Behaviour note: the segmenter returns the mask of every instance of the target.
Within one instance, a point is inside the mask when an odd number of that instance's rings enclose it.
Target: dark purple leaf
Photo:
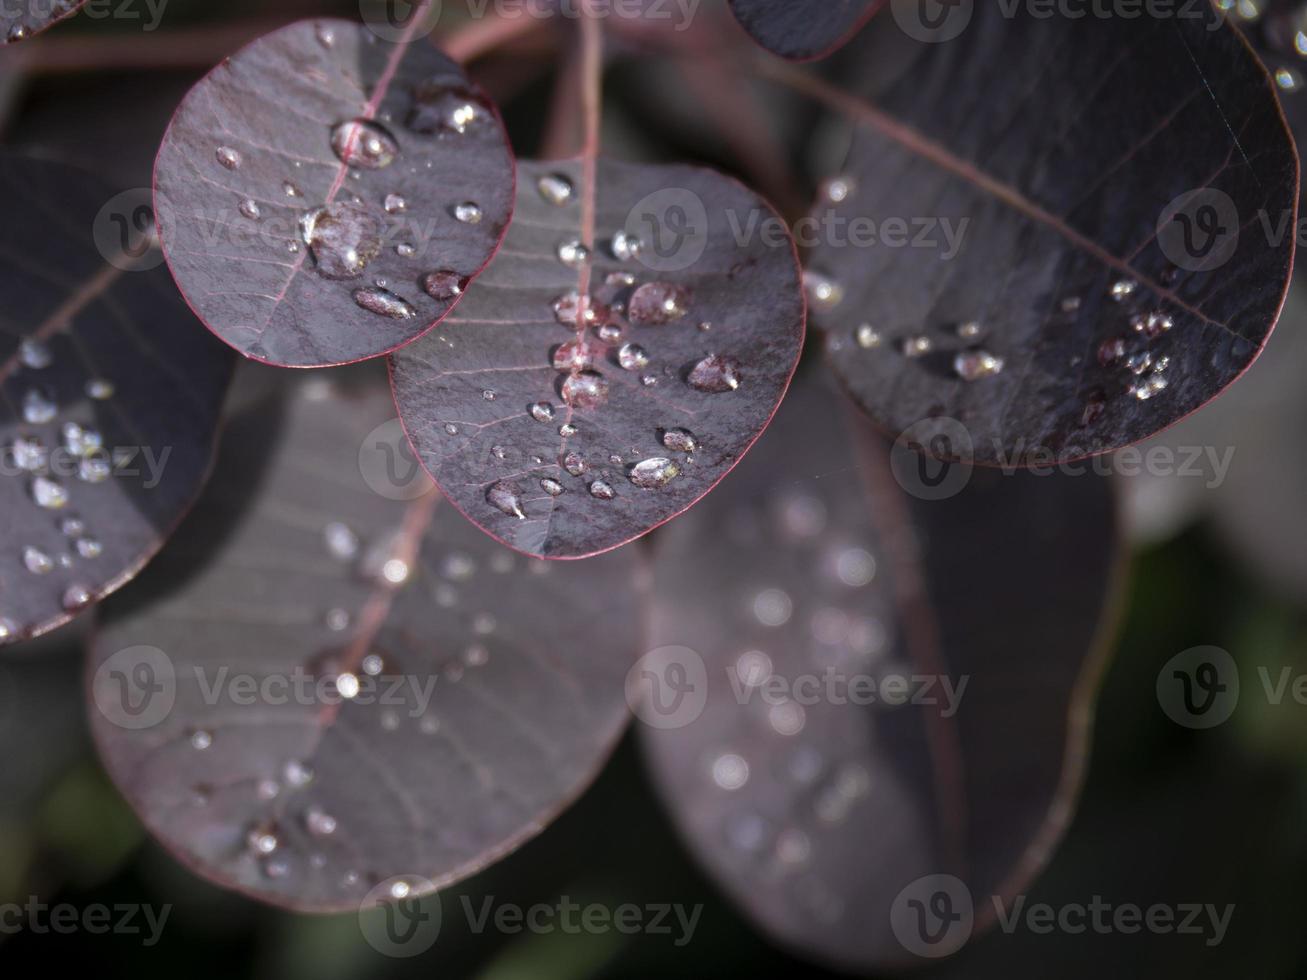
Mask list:
[[[300,21],[260,39],[220,65],[188,94],[167,132],[155,167],[156,199],[164,250],[176,280],[193,308],[220,338],[253,359],[286,366],[325,366],[378,356],[414,340],[450,312],[466,283],[483,269],[503,237],[513,206],[514,164],[497,110],[456,65],[423,38],[392,43],[349,21]],[[451,285],[429,290],[423,286],[433,272]]]
[[[486,532],[521,552],[552,558],[580,558],[624,545],[693,505],[734,466],[765,427],[784,393],[802,348],[804,307],[793,243],[769,205],[734,181],[700,168],[636,165],[599,161],[595,231],[584,232],[587,195],[578,162],[523,165],[516,218],[500,257],[443,327],[392,357],[392,381],[401,415],[418,454],[450,500]],[[578,242],[592,242],[586,263],[575,262]]]
[[[86,4],[87,0],[9,0],[0,9],[0,46],[30,38],[73,14]]]
[[[812,258],[815,319],[827,330],[832,363],[842,382],[878,423],[896,435],[926,417],[949,416],[968,427],[978,463],[1032,462],[1046,452],[1063,459],[1105,452],[1154,434],[1203,405],[1238,377],[1259,354],[1280,311],[1293,260],[1298,168],[1271,81],[1236,32],[1212,18],[1037,18],[1019,10],[1009,19],[989,3],[979,4],[957,38],[943,43],[910,40],[894,23],[872,25],[859,52],[871,74],[860,98],[800,80],[854,121],[855,135],[842,180],[830,183],[817,212],[825,230]]]
[[[730,0],[731,9],[746,31],[763,47],[780,56],[795,60],[812,60],[827,56],[846,43],[863,28],[885,0]]]
[[[631,550],[591,563],[566,566],[524,559],[488,540],[441,499],[407,449],[382,377],[373,372],[364,386],[316,376],[297,385],[280,426],[265,403],[233,419],[213,485],[160,564],[106,613],[92,656],[93,731],[111,775],[156,836],[205,877],[279,905],[316,911],[355,909],[378,883],[402,877],[416,894],[472,874],[534,835],[589,783],[626,724],[623,678],[636,653],[642,621],[636,553]],[[240,677],[256,677],[260,691],[242,703]],[[142,697],[146,680],[176,686]],[[359,693],[340,702],[352,682]]]
[[[195,497],[210,465],[218,418],[234,358],[190,317],[144,233],[149,231],[148,193],[118,194],[89,175],[59,163],[0,156],[0,189],[9,203],[0,236],[0,293],[6,301],[0,320],[0,458],[0,517],[6,554],[0,565],[0,645],[50,630],[132,578],[161,545]]]
[[[689,845],[727,891],[772,935],[823,960],[863,970],[917,961],[892,926],[914,882],[934,874],[954,875],[972,891],[977,929],[988,924],[992,896],[1022,887],[1044,862],[1069,819],[1083,766],[1092,693],[1102,660],[1104,602],[1115,563],[1113,503],[1107,480],[947,467],[897,449],[891,477],[885,443],[867,431],[839,401],[814,386],[794,391],[748,464],[713,499],[659,537],[651,644],[666,680],[660,704],[678,713],[641,714],[655,726],[640,730],[660,789]],[[697,653],[706,669],[706,686],[689,685]],[[893,704],[895,676],[908,703]]]

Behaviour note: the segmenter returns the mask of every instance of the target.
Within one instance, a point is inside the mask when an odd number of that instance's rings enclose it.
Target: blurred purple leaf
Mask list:
[[[297,384],[280,420],[268,404],[256,404],[232,421],[214,484],[157,569],[105,612],[90,665],[92,730],[110,773],[150,829],[191,868],[221,884],[280,906],[316,911],[356,909],[378,884],[398,877],[417,895],[475,873],[539,832],[589,783],[626,726],[623,678],[637,651],[643,615],[636,554],[631,550],[591,563],[566,566],[525,559],[492,543],[442,501],[406,448],[381,376],[368,369],[367,380],[315,377]],[[241,700],[241,678],[254,678],[258,695]]]
[[[60,163],[0,156],[0,184],[9,206],[0,236],[0,291],[6,303],[0,319],[0,457],[5,465],[0,500],[6,555],[0,562],[0,645],[49,631],[131,579],[163,543],[196,496],[210,465],[221,405],[231,374],[233,356],[199,327],[181,301],[149,242],[150,214],[146,191],[119,194],[89,175]]]
[[[1298,163],[1269,78],[1244,42],[1210,10],[1201,18],[1038,18],[1022,11],[1007,19],[993,4],[977,4],[955,38],[910,39],[899,17],[875,24],[859,40],[858,54],[868,74],[855,97],[814,80],[801,83],[853,122],[852,148],[840,179],[829,182],[816,212],[825,230],[811,257],[814,319],[827,331],[831,362],[844,385],[879,424],[895,436],[924,418],[948,416],[969,428],[976,462],[1033,465],[1043,453],[1066,459],[1106,452],[1154,434],[1202,406],[1244,372],[1261,351],[1281,308],[1292,265],[1298,189]],[[851,222],[874,220],[875,243],[858,247]]]
[[[731,9],[744,28],[762,47],[785,58],[802,61],[823,58],[845,44],[866,25],[885,0],[730,0]]]
[[[892,924],[925,876],[953,875],[972,892],[977,930],[989,924],[990,896],[1020,889],[1043,866],[1070,818],[1084,765],[1093,692],[1105,656],[1104,609],[1117,561],[1112,495],[1107,480],[946,467],[926,483],[922,457],[896,448],[891,471],[885,444],[848,407],[815,385],[797,386],[750,460],[709,502],[659,536],[651,649],[688,648],[703,659],[707,688],[682,692],[687,701],[707,690],[701,715],[683,705],[674,725],[640,730],[661,793],[690,847],[727,892],[772,936],[821,960],[864,971],[920,962]]]
[[[88,0],[8,0],[0,9],[0,46],[28,39],[70,16],[83,7]]]
[[[327,366],[379,356],[415,339],[449,313],[467,282],[479,273],[499,246],[511,214],[515,167],[498,111],[455,64],[423,37],[391,42],[350,21],[301,21],[261,38],[220,65],[188,94],[164,138],[154,174],[164,253],[188,302],[219,337],[252,359],[285,366]],[[433,272],[444,286],[425,288]]]
[[[524,553],[551,558],[579,558],[607,551],[633,540],[694,505],[735,465],[771,419],[795,368],[803,340],[804,306],[793,242],[768,204],[734,181],[698,167],[636,165],[600,160],[593,248],[581,246],[585,191],[577,162],[523,165],[516,218],[500,257],[443,327],[392,357],[392,382],[402,419],[422,461],[452,502],[487,533]]]

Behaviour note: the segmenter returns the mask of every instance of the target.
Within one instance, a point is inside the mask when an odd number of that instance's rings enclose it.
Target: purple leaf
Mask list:
[[[1093,686],[1102,664],[1102,618],[1116,555],[1112,498],[1107,480],[959,468],[897,449],[891,472],[884,443],[861,422],[844,427],[853,412],[815,385],[794,391],[754,455],[712,500],[659,537],[651,644],[666,681],[706,676],[704,688],[679,683],[679,706],[668,688],[641,713],[652,725],[640,730],[659,788],[689,845],[724,888],[773,936],[822,960],[865,971],[918,961],[893,926],[910,885],[928,875],[954,875],[972,892],[977,930],[989,924],[990,896],[1023,887],[1046,860],[1070,816],[1083,766]]]
[[[502,254],[443,327],[392,358],[392,381],[401,416],[422,461],[451,501],[486,532],[524,553],[552,558],[580,558],[619,547],[688,509],[728,473],[764,429],[786,390],[802,346],[805,307],[792,240],[768,205],[736,182],[700,168],[634,165],[602,160],[598,162],[596,229],[585,232],[587,195],[578,162],[523,165],[517,214]]]
[[[356,909],[378,883],[400,877],[416,895],[474,873],[540,831],[589,783],[626,724],[623,677],[636,653],[643,616],[634,550],[579,566],[526,560],[490,542],[441,500],[407,449],[382,377],[371,372],[365,385],[315,376],[297,385],[279,426],[265,403],[233,419],[214,484],[159,565],[106,613],[92,656],[92,729],[110,773],[151,830],[189,865],[216,882],[281,906],[318,911]],[[252,677],[256,693],[239,693]]]
[[[5,554],[0,563],[0,646],[53,629],[132,578],[161,545],[196,496],[210,465],[220,409],[234,358],[194,323],[150,245],[148,193],[116,194],[91,176],[62,164],[0,156],[0,188],[8,204],[0,234],[0,293],[6,300],[0,319],[0,450],[5,466],[0,495]]]
[[[285,366],[326,366],[378,356],[412,341],[444,317],[498,248],[511,214],[515,168],[498,111],[457,66],[422,37],[392,44],[355,23],[324,20],[299,22],[261,38],[219,66],[187,95],[163,140],[154,175],[164,252],[187,301],[219,337],[252,359]],[[434,273],[439,286],[425,286]]]
[[[793,60],[806,61],[826,57],[845,44],[864,27],[881,6],[885,0],[730,0],[730,6],[739,22],[758,44],[777,55]]]
[[[28,39],[70,16],[84,6],[87,0],[9,0],[0,10],[0,46],[6,44]]]
[[[1110,451],[1156,433],[1203,405],[1236,379],[1259,354],[1278,316],[1292,267],[1298,186],[1297,160],[1269,78],[1235,31],[1208,18],[1006,18],[991,4],[977,4],[969,24],[949,43],[906,40],[893,23],[866,32],[869,102],[810,79],[806,86],[854,121],[853,145],[841,179],[830,182],[816,214],[831,231],[811,256],[814,316],[827,333],[832,365],[847,389],[894,436],[926,417],[949,416],[969,428],[976,462],[1032,464],[1044,453],[1067,459]]]

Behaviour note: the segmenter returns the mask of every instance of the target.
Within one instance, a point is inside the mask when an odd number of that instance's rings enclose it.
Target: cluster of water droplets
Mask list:
[[[1166,373],[1170,365],[1170,357],[1156,350],[1156,344],[1173,329],[1173,318],[1163,310],[1139,305],[1140,284],[1131,278],[1118,278],[1108,286],[1108,296],[1112,303],[1125,308],[1126,329],[1101,341],[1094,354],[1099,367],[1120,372],[1126,393],[1139,401],[1148,401],[1164,392],[1170,386]],[[1106,412],[1110,394],[1103,386],[1090,391],[1081,419],[1082,426],[1092,424]],[[1062,309],[1070,313],[1080,306],[1077,298],[1071,308],[1065,300]]]
[[[347,187],[333,199],[300,211],[299,235],[285,243],[291,255],[307,250],[313,269],[325,279],[346,282],[364,278],[370,265],[381,255],[387,238],[387,217],[396,218],[407,213],[409,205],[403,194],[389,191],[370,202]],[[405,274],[403,285],[378,277],[351,290],[352,298],[359,308],[386,319],[405,320],[419,316],[416,292],[407,296],[409,283],[443,304],[460,296],[469,279],[449,269],[432,269],[419,248],[408,240],[395,243],[394,254],[413,261],[412,275]],[[456,139],[489,122],[490,112],[473,91],[437,80],[416,85],[403,125],[409,132],[425,138]],[[326,136],[332,153],[347,170],[350,181],[360,181],[365,171],[383,173],[400,165],[404,156],[391,113],[383,112],[376,118],[350,118],[337,123]],[[484,219],[483,208],[475,201],[457,200],[449,204],[447,216],[460,224],[477,225]],[[241,149],[221,143],[213,150],[217,166],[235,174],[246,163]],[[236,207],[243,218],[256,223],[263,218],[265,207],[251,197],[241,197]],[[300,208],[304,193],[294,178],[287,178],[281,188],[289,206]],[[334,46],[334,29],[320,25],[317,36],[324,47]],[[293,168],[302,169],[302,161],[294,161]],[[427,160],[426,170],[435,165]]]

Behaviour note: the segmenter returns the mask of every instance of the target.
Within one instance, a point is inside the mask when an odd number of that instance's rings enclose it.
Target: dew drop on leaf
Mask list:
[[[668,282],[657,281],[640,286],[631,297],[628,309],[629,318],[639,325],[662,325],[680,319],[687,314],[690,301],[689,291],[684,288]]]
[[[374,170],[383,168],[393,163],[398,153],[398,146],[393,136],[377,123],[364,119],[355,119],[337,125],[331,133],[331,146],[337,157],[347,166]]]
[[[741,365],[735,358],[711,354],[698,362],[691,370],[687,379],[690,386],[701,392],[710,393],[723,393],[739,389],[741,382]]]
[[[416,309],[400,296],[384,288],[362,288],[354,291],[353,298],[358,306],[373,313],[395,319],[407,319],[416,316]]]

